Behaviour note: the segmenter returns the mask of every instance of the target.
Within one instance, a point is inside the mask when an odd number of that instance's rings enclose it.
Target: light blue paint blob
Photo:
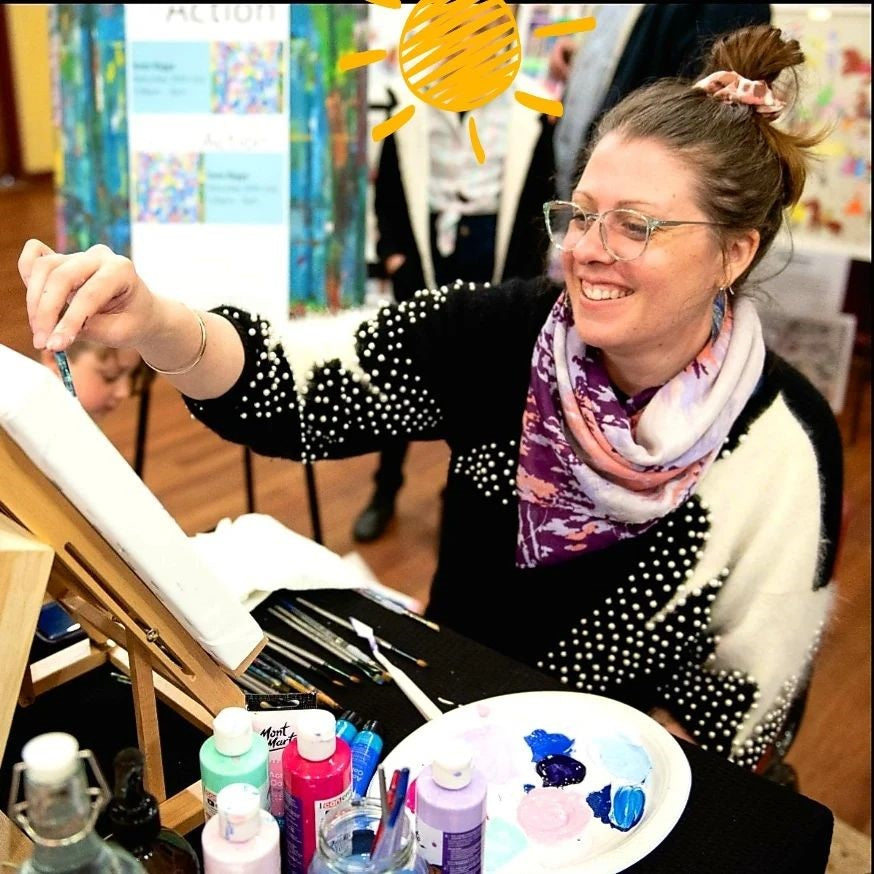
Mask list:
[[[647,753],[641,746],[634,744],[620,736],[619,738],[602,738],[597,742],[601,759],[604,765],[611,774],[625,782],[639,784],[643,783],[652,769],[652,763]]]
[[[494,874],[512,859],[527,848],[528,842],[527,838],[522,830],[512,822],[499,818],[487,818],[484,841],[486,849],[484,863],[483,874]]]
[[[605,824],[610,825],[610,818],[612,787],[609,783],[599,791],[588,794],[586,800],[593,812],[595,818]]]
[[[645,804],[645,794],[640,786],[621,786],[613,795],[609,822],[621,831],[628,831],[636,825],[643,816]]]
[[[548,755],[568,755],[572,752],[575,741],[565,735],[549,733],[542,729],[536,729],[524,738],[532,752],[532,761],[538,762]]]

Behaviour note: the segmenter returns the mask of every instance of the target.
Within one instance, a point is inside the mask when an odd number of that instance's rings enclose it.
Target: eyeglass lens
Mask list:
[[[599,230],[601,240],[605,248],[611,256],[620,260],[631,260],[643,254],[648,240],[648,227],[645,218],[634,211],[618,209],[607,212],[600,217]],[[591,228],[593,218],[567,204],[551,204],[547,211],[547,222],[549,235],[554,245],[564,251],[571,251]]]

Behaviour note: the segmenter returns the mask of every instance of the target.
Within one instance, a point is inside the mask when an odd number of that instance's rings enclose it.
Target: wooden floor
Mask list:
[[[817,664],[805,720],[789,757],[799,772],[802,792],[828,805],[841,819],[871,836],[871,635],[870,384],[861,379],[861,366],[855,369],[847,405],[851,406],[862,384],[862,412],[856,441],[850,442],[851,417],[847,408],[840,418],[845,437],[847,494],[850,516],[838,576],[838,607]],[[407,482],[399,497],[397,516],[387,534],[377,543],[358,546],[350,536],[353,520],[369,496],[375,456],[317,464],[315,468],[325,545],[341,555],[356,548],[381,581],[425,601],[435,560],[439,497],[448,459],[446,447],[436,444],[413,444],[406,468]],[[153,391],[144,480],[188,534],[211,529],[219,520],[246,512],[241,448],[225,443],[190,418],[175,392],[159,378]],[[0,191],[0,342],[27,354],[32,351],[16,261],[24,241],[33,235],[51,243],[55,237],[51,184],[37,181]],[[256,511],[269,514],[296,531],[311,535],[304,471],[295,463],[255,458]],[[130,402],[104,424],[109,437],[126,457],[132,460],[136,403]]]

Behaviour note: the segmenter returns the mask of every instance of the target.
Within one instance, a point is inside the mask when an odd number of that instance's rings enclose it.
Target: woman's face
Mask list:
[[[742,270],[731,268],[726,276],[722,252],[712,226],[690,225],[653,231],[644,253],[632,261],[616,261],[602,246],[599,223],[595,222],[571,252],[562,252],[562,264],[577,331],[585,343],[602,349],[611,377],[622,389],[633,391],[665,382],[696,356],[709,337],[714,299],[718,288],[725,285]],[[606,136],[594,151],[571,198],[586,212],[597,213],[620,207],[631,208],[657,219],[708,221],[693,197],[694,171],[655,140],[623,140],[615,132]],[[731,262],[740,253],[732,243]]]
[[[138,353],[131,349],[110,350],[104,357],[93,350],[87,349],[82,351],[70,361],[71,373],[77,396],[83,408],[95,419],[100,419],[118,407],[119,403],[131,395],[133,371],[140,365],[141,359]]]

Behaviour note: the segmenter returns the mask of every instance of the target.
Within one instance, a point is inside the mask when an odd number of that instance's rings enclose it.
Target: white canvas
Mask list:
[[[67,497],[141,579],[158,596],[207,652],[228,668],[235,669],[263,639],[259,625],[211,570],[177,523],[55,375],[40,364],[0,344],[0,425],[50,480]]]

